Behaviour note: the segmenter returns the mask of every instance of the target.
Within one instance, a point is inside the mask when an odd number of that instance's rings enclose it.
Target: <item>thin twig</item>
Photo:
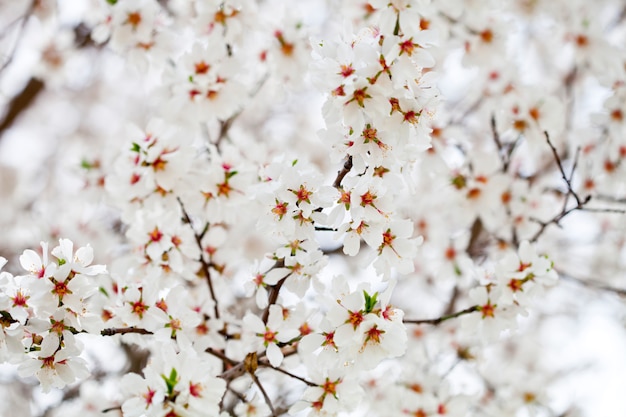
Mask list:
[[[581,201],[577,194],[573,191],[570,180],[566,174],[564,169],[559,155],[557,150],[551,141],[547,130],[544,134],[547,142],[551,149],[560,172],[563,179],[566,183],[568,190],[568,194],[570,194],[576,199],[577,205],[581,206]],[[572,171],[570,177],[573,177],[574,172]]]
[[[556,214],[553,218],[545,222],[535,218],[529,219],[539,224],[540,228],[530,240],[532,242],[536,242],[550,224],[555,224],[560,227],[559,222],[565,217],[576,210],[592,212],[613,213],[625,214],[626,210],[611,208],[588,208],[584,206],[591,200],[590,194],[583,199],[573,190],[571,183],[578,161],[580,151],[577,150],[572,171],[568,177],[565,171],[560,157],[547,132],[544,132],[546,140],[552,151],[555,160],[562,177],[566,184],[567,190],[565,198],[565,202],[560,213]],[[567,208],[568,195],[572,195],[576,201],[576,205],[568,209]]]
[[[189,226],[192,230],[198,247],[200,251],[200,256],[199,261],[201,264],[203,272],[206,278],[210,293],[212,298],[214,302],[214,310],[215,318],[219,319],[220,317],[219,311],[218,302],[214,289],[211,276],[209,264],[205,261],[203,251],[202,240],[201,235],[196,232],[193,226],[191,219],[184,206],[181,199],[177,196],[177,201],[178,201],[182,211],[184,217]]]
[[[231,366],[234,366],[238,364],[238,362],[233,360],[229,358],[222,352],[209,347],[204,351],[220,359],[224,362]]]
[[[626,204],[626,197],[619,197],[601,194],[597,195],[593,195],[595,200],[605,201],[623,204]]]
[[[264,388],[256,376],[257,375],[251,374],[251,376],[253,380],[258,387],[262,394],[266,403],[270,409],[272,417],[276,417],[277,416],[276,412],[270,398],[269,397]]]
[[[310,381],[309,381],[303,378],[278,367],[275,367],[268,363],[259,363],[261,366],[269,368],[289,376],[302,382],[310,386],[318,386],[320,385]]]
[[[264,388],[260,382],[258,378],[254,373],[250,373],[250,375],[253,381],[257,386],[261,392],[267,405],[269,407],[273,417],[276,417],[277,415],[270,398]]]
[[[567,280],[577,283],[584,286],[589,287],[600,290],[613,293],[626,298],[626,289],[618,288],[608,285],[596,280],[588,279],[584,279],[575,277],[567,273],[561,271],[557,271],[560,277]]]
[[[34,9],[36,4],[36,0],[32,0],[25,13],[21,18],[22,19],[18,31],[16,40],[12,46],[12,48],[7,57],[5,61],[0,66],[0,72],[2,72],[13,60],[15,53],[20,42],[27,22],[32,13]],[[16,21],[11,23],[11,25],[15,23],[18,19]]]
[[[492,133],[493,140],[496,145],[498,153],[502,163],[502,172],[505,173],[507,172],[510,160],[510,159],[505,156],[503,149],[503,145],[501,141],[499,133],[497,129],[496,123],[495,114],[492,114],[490,121]]]
[[[425,324],[438,325],[445,321],[465,315],[478,311],[479,305],[475,305],[460,311],[450,314],[442,316],[438,318],[430,319],[413,320],[411,319],[407,320],[403,320],[403,323],[408,324]]]

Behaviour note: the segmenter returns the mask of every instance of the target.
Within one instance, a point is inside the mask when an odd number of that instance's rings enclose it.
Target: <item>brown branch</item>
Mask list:
[[[484,228],[481,220],[478,216],[473,223],[471,227],[471,232],[469,241],[466,249],[466,253],[474,260],[475,260],[484,254],[485,247],[486,245],[484,237]]]
[[[345,176],[349,173],[353,166],[352,156],[348,156],[348,157],[344,163],[343,168],[339,171],[338,172],[337,176],[332,186],[338,189],[341,188],[341,183]]]
[[[626,204],[626,197],[619,197],[601,194],[597,195],[594,195],[594,199],[596,200],[612,202],[622,204]]]
[[[263,313],[262,319],[265,324],[267,323],[269,316],[269,307],[277,302],[277,299],[281,288],[285,281],[287,277],[284,277],[273,286],[271,286],[270,292],[268,298],[269,300],[268,305],[265,309]]]
[[[31,78],[23,90],[12,99],[8,105],[8,109],[2,120],[0,122],[0,136],[5,131],[10,128],[19,116],[21,114],[31,105],[39,94],[43,91],[44,83],[34,78]]]
[[[220,359],[225,363],[231,366],[235,366],[239,363],[229,358],[222,352],[209,347],[204,351]]]
[[[478,311],[479,305],[475,305],[460,311],[450,314],[442,316],[438,318],[430,319],[425,319],[415,320],[411,319],[407,320],[403,320],[403,323],[408,324],[425,324],[438,325],[445,321],[465,315]]]
[[[243,369],[249,374],[253,381],[258,387],[262,394],[264,398],[266,403],[270,409],[273,417],[276,417],[277,415],[272,403],[268,395],[255,373],[258,368],[258,357],[256,352],[250,352],[246,357],[243,362]]]
[[[508,162],[504,159],[503,150],[503,146],[499,134],[497,130],[495,115],[492,113],[490,121],[493,139],[496,145],[497,149],[503,165],[503,172],[506,172],[508,168]]]
[[[258,364],[261,366],[266,367],[274,370],[284,374],[290,377],[298,380],[310,386],[314,386],[316,387],[320,385],[310,381],[309,381],[303,378],[278,367],[275,367],[268,363],[263,362]]]
[[[567,273],[561,271],[557,271],[560,277],[567,280],[577,283],[586,287],[590,287],[596,289],[616,294],[622,297],[626,297],[626,289],[619,288],[613,287],[597,280],[577,278]]]
[[[133,327],[126,327],[124,328],[108,328],[101,331],[101,336],[112,336],[118,334],[127,334],[132,333],[150,335],[154,333],[145,329]]]
[[[575,198],[577,205],[580,206],[581,204],[581,200],[577,194],[573,190],[571,183],[571,178],[573,178],[574,173],[577,163],[577,157],[575,160],[573,168],[569,178],[566,174],[560,157],[556,148],[552,143],[550,139],[549,135],[546,130],[544,133],[547,142],[551,149],[556,162],[562,177],[565,182],[567,186],[567,196],[571,195]],[[567,197],[566,198],[566,204],[567,202]],[[577,151],[578,156],[579,151]]]
[[[219,377],[227,381],[231,381],[241,376],[245,375],[246,371],[243,362],[238,363],[238,364],[219,375]]]
[[[444,312],[444,315],[448,315],[453,314],[457,299],[460,294],[460,292],[457,285],[455,285],[453,289],[452,293],[448,302],[446,308]]]
[[[254,373],[250,373],[250,375],[253,381],[257,386],[261,392],[267,405],[270,409],[272,417],[277,417],[277,415],[273,405],[270,398],[269,397],[263,386],[260,382],[258,378]]]
[[[268,304],[263,313],[262,318],[263,322],[266,323],[268,322],[270,306],[276,303],[278,298],[279,293],[282,286],[286,280],[291,274],[290,274],[279,280],[276,284],[270,287],[268,298]],[[284,260],[279,260],[270,270],[275,268],[284,266]]]
[[[610,208],[588,208],[584,206],[592,200],[590,194],[583,199],[573,190],[571,183],[578,160],[579,151],[577,150],[572,171],[569,177],[566,174],[560,157],[547,132],[544,132],[546,140],[552,151],[557,165],[562,177],[566,184],[567,190],[565,197],[565,202],[560,213],[556,214],[553,218],[545,222],[535,218],[529,219],[539,224],[540,228],[530,240],[532,242],[536,242],[550,224],[554,224],[560,226],[560,221],[569,214],[576,210],[592,212],[613,213],[625,214],[626,210]],[[573,196],[577,204],[567,210],[567,202],[569,195]]]
[[[0,66],[0,72],[2,72],[13,60],[15,53],[20,42],[28,20],[35,8],[37,1],[31,0],[31,1],[24,15],[9,24],[5,30],[8,30],[9,27],[21,20],[16,39],[5,61]],[[7,33],[3,33],[2,36],[3,36]]]
[[[214,310],[215,318],[219,319],[220,317],[219,311],[218,302],[214,289],[211,276],[209,263],[206,262],[204,258],[201,234],[198,234],[195,230],[191,219],[184,206],[181,199],[177,196],[177,201],[178,201],[182,211],[183,216],[185,220],[189,225],[192,230],[197,245],[200,251],[200,257],[198,261],[201,263],[202,270],[207,282],[211,296],[214,302]]]

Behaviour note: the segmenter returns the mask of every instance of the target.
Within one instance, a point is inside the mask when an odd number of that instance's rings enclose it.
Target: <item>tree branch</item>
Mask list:
[[[275,367],[268,363],[262,362],[264,363],[259,363],[260,366],[266,367],[274,370],[284,374],[290,377],[298,380],[310,386],[319,386],[319,384],[314,383],[287,371],[278,367]]]
[[[132,333],[150,335],[154,333],[145,329],[133,327],[126,327],[124,328],[108,328],[101,331],[101,336],[112,336],[118,334],[127,334]]]
[[[345,176],[349,173],[353,166],[352,156],[348,156],[347,160],[344,163],[343,168],[339,171],[335,180],[332,186],[338,189],[341,188],[341,183]]]
[[[215,318],[219,319],[220,318],[218,302],[214,289],[211,276],[210,269],[210,265],[205,261],[203,251],[202,240],[201,235],[204,235],[204,231],[199,235],[195,230],[192,221],[184,206],[181,199],[177,197],[184,218],[189,225],[192,230],[198,247],[200,251],[200,256],[199,261],[201,264],[203,272],[206,278],[210,293],[212,298],[214,302],[214,310]]]
[[[403,320],[403,323],[408,324],[425,324],[438,325],[445,321],[465,315],[478,311],[478,305],[475,305],[460,311],[450,314],[439,317],[440,318],[415,320],[411,319],[407,320]]]
[[[535,218],[529,219],[534,221],[540,225],[540,228],[530,240],[532,242],[536,242],[550,224],[555,224],[560,227],[559,222],[565,217],[574,211],[579,210],[593,212],[615,213],[626,214],[626,210],[610,208],[588,208],[584,206],[592,200],[590,194],[583,199],[573,190],[571,183],[577,165],[579,150],[577,150],[572,171],[569,177],[566,174],[560,157],[547,132],[544,132],[546,140],[552,151],[557,165],[562,177],[566,184],[567,188],[567,192],[565,197],[565,201],[560,213],[556,214],[553,218],[545,222]],[[567,210],[567,203],[569,195],[573,196],[577,204]]]

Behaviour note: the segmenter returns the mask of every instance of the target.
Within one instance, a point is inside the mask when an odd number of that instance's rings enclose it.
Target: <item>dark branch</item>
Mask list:
[[[123,328],[108,328],[101,331],[101,336],[112,336],[118,334],[130,334],[128,333],[143,334],[149,335],[153,334],[152,332],[141,328],[131,327],[127,327]]]
[[[578,162],[579,150],[577,150],[572,171],[568,177],[563,167],[560,156],[551,141],[548,133],[544,132],[546,140],[552,151],[555,160],[562,177],[566,184],[567,190],[564,204],[560,213],[556,214],[553,218],[545,222],[538,219],[532,218],[530,220],[534,221],[540,225],[540,228],[530,240],[532,242],[536,242],[550,224],[554,224],[560,227],[560,221],[569,214],[576,210],[592,212],[615,213],[624,214],[626,210],[610,208],[589,208],[585,207],[591,200],[590,194],[583,199],[573,190],[571,183]],[[568,209],[567,206],[568,199],[570,195],[575,199],[576,205]]]
[[[23,90],[11,100],[8,106],[8,109],[4,117],[0,122],[0,134],[9,129],[21,114],[33,103],[36,98],[44,89],[44,83],[34,78],[31,78]]]
[[[337,176],[332,186],[338,189],[341,188],[341,183],[345,176],[349,173],[353,166],[352,157],[353,156],[349,156],[345,162],[342,169],[338,172]]]
[[[261,366],[269,368],[284,374],[290,377],[298,380],[310,386],[319,386],[319,384],[314,383],[296,375],[289,372],[278,367],[275,367],[268,363],[259,363]]]
[[[220,318],[218,302],[214,289],[211,276],[210,269],[210,265],[204,258],[202,242],[202,237],[200,237],[204,234],[204,230],[200,235],[195,230],[192,221],[183,204],[180,198],[177,198],[182,211],[183,216],[185,220],[189,225],[193,232],[195,237],[196,243],[200,251],[200,256],[199,261],[201,264],[202,270],[207,282],[211,296],[214,302],[214,310],[215,318]]]
[[[403,323],[408,324],[425,324],[438,325],[445,321],[465,315],[478,311],[479,305],[475,305],[460,311],[450,314],[442,316],[438,318],[431,319],[411,320],[412,319],[407,320],[403,320]]]
[[[622,297],[626,297],[626,289],[619,288],[613,287],[597,280],[587,279],[578,278],[558,270],[559,276],[563,279],[568,280],[584,286],[616,294]]]

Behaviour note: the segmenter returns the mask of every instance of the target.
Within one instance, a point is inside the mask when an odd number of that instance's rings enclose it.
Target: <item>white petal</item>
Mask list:
[[[38,356],[45,358],[52,356],[56,351],[59,346],[60,342],[59,337],[55,334],[49,334],[45,336],[41,344],[41,349]]]
[[[283,353],[282,352],[279,347],[275,344],[270,344],[267,348],[267,356],[272,366],[277,367],[281,364],[284,357]]]

